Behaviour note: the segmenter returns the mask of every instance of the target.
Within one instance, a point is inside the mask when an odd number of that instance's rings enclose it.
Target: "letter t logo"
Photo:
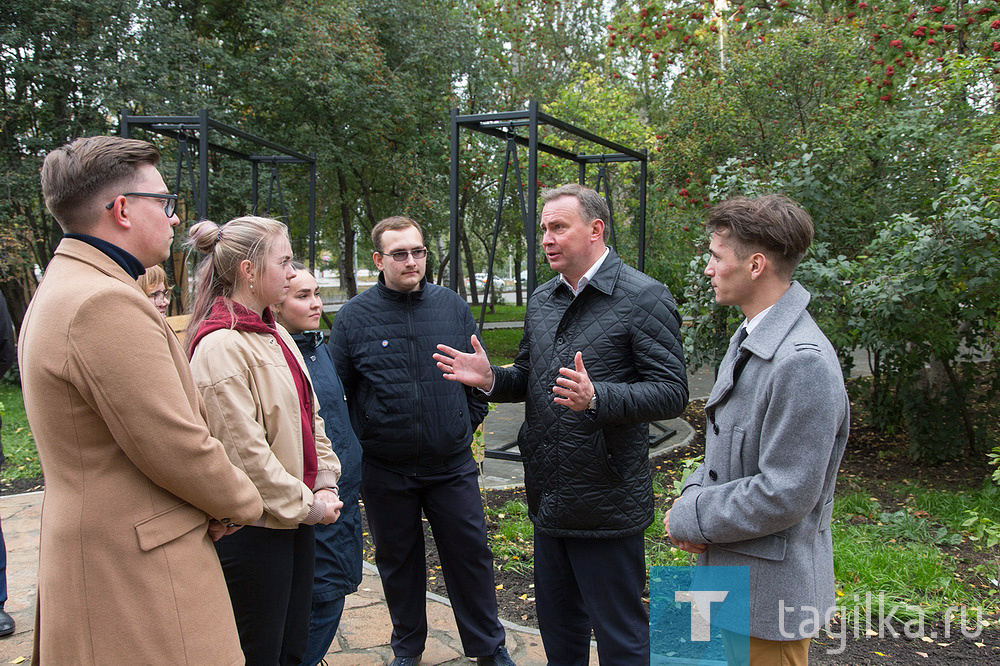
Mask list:
[[[684,602],[691,603],[691,632],[690,636],[692,641],[710,641],[711,602],[722,602],[728,595],[728,591],[675,591],[674,598],[676,602]]]

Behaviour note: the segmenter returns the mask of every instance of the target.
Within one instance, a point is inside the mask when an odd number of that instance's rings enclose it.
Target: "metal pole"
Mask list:
[[[454,291],[458,292],[458,248],[459,236],[458,232],[459,152],[459,139],[458,108],[452,108],[450,113],[451,123],[450,146],[450,213],[449,270],[449,287]],[[470,280],[475,278],[470,276]]]
[[[199,113],[199,153],[200,181],[198,184],[198,191],[197,210],[199,220],[204,220],[208,218],[208,198],[209,194],[208,175],[208,163],[209,145],[208,136],[209,130],[208,109],[201,109]]]
[[[259,187],[258,184],[259,179],[258,168],[258,161],[252,161],[251,164],[252,186],[251,192],[252,214],[256,216],[258,212]]]
[[[315,158],[315,152],[309,155],[314,159],[310,165],[309,206],[309,261],[310,271],[315,274],[315,249],[316,221],[316,192],[317,168]]]
[[[638,269],[645,273],[646,237],[646,197],[647,175],[647,159],[648,153],[647,149],[643,149],[643,158],[640,162],[639,226]]]
[[[582,161],[579,164],[579,177],[578,181],[580,185],[586,185],[586,163]]]
[[[130,138],[130,132],[129,119],[130,115],[127,109],[124,108],[120,110],[120,136],[127,139]]]
[[[534,292],[537,283],[536,268],[536,234],[537,222],[538,174],[537,166],[538,162],[538,118],[539,112],[537,100],[530,100],[529,105],[529,154],[528,197],[528,219],[529,225],[525,230],[527,246],[527,265],[528,272],[527,289],[529,296]]]
[[[492,238],[492,243],[489,258],[486,282],[483,293],[483,299],[479,321],[479,329],[482,334],[489,294],[491,293],[497,242],[502,218],[508,171],[512,152],[516,153],[516,142],[511,138],[508,139],[503,170],[501,178],[496,208],[495,223]]]

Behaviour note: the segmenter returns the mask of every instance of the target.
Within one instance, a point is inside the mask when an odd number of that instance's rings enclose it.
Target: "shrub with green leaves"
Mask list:
[[[1000,352],[1000,288],[1000,217],[997,206],[976,191],[970,178],[958,178],[933,205],[933,215],[922,219],[902,212],[882,224],[875,239],[854,263],[855,282],[850,287],[854,323],[858,327],[861,344],[876,354],[871,405],[874,418],[883,429],[905,426],[911,442],[911,455],[916,459],[934,461],[957,457],[964,450],[969,455],[986,450],[987,434],[982,417],[1000,389],[1000,378],[982,376],[989,366],[978,362]]]

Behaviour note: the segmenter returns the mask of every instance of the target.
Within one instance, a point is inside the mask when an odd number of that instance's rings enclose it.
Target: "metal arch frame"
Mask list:
[[[133,115],[125,108],[120,113],[120,136],[130,139],[133,128],[139,128],[180,141],[186,141],[188,133],[196,133],[198,142],[199,178],[195,192],[197,216],[201,219],[208,218],[209,184],[208,154],[212,151],[250,162],[252,175],[252,209],[257,210],[259,191],[259,165],[263,163],[275,166],[280,163],[297,164],[308,164],[310,169],[309,188],[309,269],[315,271],[316,202],[317,163],[315,153],[304,154],[211,118],[207,109],[202,109],[195,116],[145,116]],[[210,134],[213,130],[273,151],[278,154],[267,155],[246,153],[210,141]],[[189,171],[193,182],[193,170]]]
[[[457,108],[451,109],[450,184],[450,210],[449,287],[456,291],[458,286],[458,212],[459,190],[459,132],[464,128],[506,140],[510,138],[512,127],[528,127],[528,137],[513,135],[513,141],[529,148],[528,165],[528,204],[524,231],[527,244],[528,270],[527,291],[529,295],[535,290],[537,253],[535,231],[537,226],[538,172],[538,150],[579,164],[579,183],[585,185],[587,165],[615,162],[640,162],[638,270],[644,271],[646,242],[645,231],[648,151],[636,151],[560,120],[539,110],[539,103],[532,99],[527,110],[484,114],[460,115]],[[539,141],[538,128],[541,123],[617,152],[607,154],[576,154]]]

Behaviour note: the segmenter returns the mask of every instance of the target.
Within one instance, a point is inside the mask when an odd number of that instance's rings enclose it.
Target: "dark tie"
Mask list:
[[[733,385],[736,384],[751,354],[748,350],[742,349],[744,350],[740,350],[739,356],[734,364],[733,371]],[[745,325],[739,330],[737,345],[739,347],[744,342],[748,335]]]

